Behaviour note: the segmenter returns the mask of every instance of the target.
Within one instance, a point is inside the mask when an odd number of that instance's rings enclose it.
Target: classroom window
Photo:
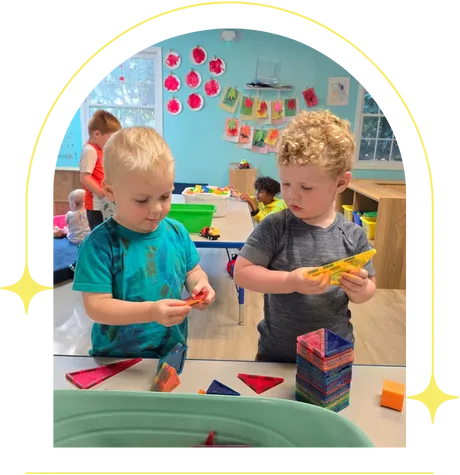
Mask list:
[[[120,121],[123,127],[138,126],[148,126],[153,128],[162,135],[162,73],[161,48],[152,47],[137,54],[123,62],[107,75],[91,92],[82,105],[82,132],[86,141],[87,137],[87,123],[96,110],[103,109],[115,115]]]
[[[375,168],[402,169],[402,159],[397,140],[390,125],[383,112],[377,103],[372,97],[364,88],[360,87],[360,96],[358,102],[356,137],[356,168]]]

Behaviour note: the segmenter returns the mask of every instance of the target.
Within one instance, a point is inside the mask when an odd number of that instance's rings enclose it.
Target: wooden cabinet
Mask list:
[[[378,211],[374,241],[369,241],[377,252],[373,260],[376,271],[377,288],[386,289],[406,289],[406,182],[398,181],[365,180],[352,180],[346,191],[337,197],[337,211],[343,211],[342,205],[353,205],[353,211]]]
[[[230,168],[229,173],[229,184],[242,193],[246,193],[249,195],[254,195],[254,183],[257,177],[257,169],[253,168],[249,169],[244,169]]]
[[[54,187],[54,201],[53,214],[58,215],[65,214],[69,209],[68,197],[71,192],[76,189],[81,189],[82,187],[80,180],[80,174],[78,170],[55,170]]]

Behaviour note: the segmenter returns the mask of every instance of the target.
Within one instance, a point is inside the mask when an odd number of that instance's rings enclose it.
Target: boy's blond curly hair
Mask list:
[[[328,110],[314,111],[308,111],[302,110],[286,128],[280,138],[278,146],[277,161],[279,165],[305,165],[311,163],[321,167],[330,173],[333,178],[337,178],[352,169],[354,161],[355,143],[349,122],[339,118]]]

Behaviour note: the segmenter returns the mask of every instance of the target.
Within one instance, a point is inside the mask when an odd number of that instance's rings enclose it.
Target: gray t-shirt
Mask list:
[[[268,216],[260,223],[251,235],[239,255],[244,257],[253,263],[271,270],[284,271],[292,271],[301,267],[318,267],[371,249],[363,228],[346,220],[342,213],[337,213],[335,221],[327,228],[312,226],[295,217],[289,209]],[[348,340],[353,341],[353,327],[350,321],[351,313],[348,308],[349,298],[339,286],[330,286],[325,293],[318,295],[305,295],[297,293],[285,294],[264,294],[264,319],[257,325],[260,335],[258,353],[264,359],[283,362],[296,362],[296,337],[321,328],[326,328]],[[365,267],[371,277],[376,275],[371,261]]]

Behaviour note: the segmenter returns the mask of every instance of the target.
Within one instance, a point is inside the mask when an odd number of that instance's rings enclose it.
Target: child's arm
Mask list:
[[[173,326],[181,323],[190,311],[191,307],[178,300],[171,300],[167,299],[154,302],[132,302],[116,299],[109,293],[96,293],[82,292],[83,302],[88,316],[94,321],[100,324],[115,325],[124,325],[153,322],[156,322],[167,327]]]
[[[92,235],[80,244],[74,278],[73,290],[82,292],[83,302],[88,316],[97,323],[111,325],[124,325],[151,322],[156,322],[165,326],[172,326],[182,322],[190,311],[192,307],[179,300],[171,300],[167,299],[158,301],[136,302],[126,301],[113,298],[113,258],[107,235],[103,231]]]
[[[254,264],[246,258],[239,256],[236,260],[234,271],[234,278],[235,284],[249,290],[262,293],[279,294],[287,294],[296,292],[309,295],[322,293],[326,291],[330,284],[330,277],[326,274],[322,274],[316,277],[305,278],[304,273],[310,269],[304,268],[300,268],[290,272],[270,270],[262,266]]]
[[[83,186],[101,199],[105,197],[104,191],[101,187],[92,176],[97,159],[97,154],[95,150],[91,147],[85,147],[82,152],[80,159],[79,167],[80,171],[80,180]]]
[[[268,267],[276,252],[284,230],[284,220],[287,218],[280,213],[270,215],[259,224],[249,238],[236,260],[234,272],[234,280],[237,285],[250,290],[263,293],[286,294],[296,292],[304,294],[316,294],[325,292],[329,286],[330,280],[329,276],[325,274],[315,277],[305,278],[303,274],[310,269],[302,268],[290,272],[269,270]]]
[[[185,285],[187,290],[192,297],[196,296],[202,292],[206,292],[206,296],[202,304],[197,305],[195,308],[201,310],[207,307],[213,303],[215,299],[215,292],[209,283],[207,275],[202,269],[200,265],[196,265],[191,271],[187,273]]]
[[[350,301],[356,304],[364,303],[371,299],[374,295],[376,290],[376,281],[375,277],[369,277],[368,271],[365,268],[357,271],[351,271],[341,276],[340,283],[341,286],[347,295]]]
[[[104,191],[98,184],[95,180],[90,173],[80,173],[80,180],[83,186],[97,196],[102,199],[106,196]]]
[[[376,285],[375,272],[372,261],[372,260],[362,269],[342,274],[340,281],[340,285],[347,295],[350,301],[356,304],[364,303],[371,299],[374,295],[376,290]],[[354,231],[354,234],[352,238],[355,243],[355,254],[359,254],[368,250],[371,249],[366,235],[363,228],[357,226]]]

